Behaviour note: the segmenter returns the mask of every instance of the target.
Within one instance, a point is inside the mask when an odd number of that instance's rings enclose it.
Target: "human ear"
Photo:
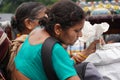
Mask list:
[[[33,29],[31,20],[27,18],[27,19],[24,20],[25,27],[30,30]]]
[[[56,35],[60,35],[62,30],[61,27],[61,25],[59,24],[55,24],[54,30]]]

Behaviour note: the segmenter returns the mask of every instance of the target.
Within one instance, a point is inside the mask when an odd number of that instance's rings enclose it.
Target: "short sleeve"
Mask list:
[[[76,71],[74,67],[74,61],[72,60],[71,59],[69,55],[65,49],[59,44],[55,44],[54,48],[53,49],[52,55],[53,65],[56,73],[59,79],[60,80],[64,80],[72,76],[76,76],[77,75]]]

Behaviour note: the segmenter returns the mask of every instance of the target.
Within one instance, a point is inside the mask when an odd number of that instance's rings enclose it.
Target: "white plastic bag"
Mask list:
[[[84,28],[83,26],[82,33],[82,37],[79,37],[79,40],[86,42],[88,41],[92,41],[96,39],[99,39],[102,34],[107,31],[108,31],[109,27],[109,24],[105,22],[104,22],[100,24],[95,24],[93,25],[89,23],[91,22],[85,21]]]

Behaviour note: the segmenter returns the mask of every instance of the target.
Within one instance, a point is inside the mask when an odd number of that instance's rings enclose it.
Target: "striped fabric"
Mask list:
[[[0,80],[5,80],[5,79],[1,72],[0,73]]]
[[[0,64],[2,62],[6,55],[9,47],[9,39],[7,37],[6,32],[5,34],[1,28],[0,30]]]

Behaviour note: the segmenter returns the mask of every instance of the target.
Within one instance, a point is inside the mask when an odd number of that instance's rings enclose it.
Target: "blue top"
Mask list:
[[[19,71],[31,80],[47,80],[47,78],[43,69],[41,58],[41,50],[42,44],[32,45],[29,43],[28,38],[28,36],[21,48],[16,56],[14,62],[15,60],[15,65],[18,71]],[[70,57],[66,50],[59,44],[57,42],[53,48],[52,52],[52,56],[53,66],[56,73],[59,79],[60,80],[64,80],[72,76],[73,76],[77,75],[76,71],[74,67],[74,61],[70,59]]]

